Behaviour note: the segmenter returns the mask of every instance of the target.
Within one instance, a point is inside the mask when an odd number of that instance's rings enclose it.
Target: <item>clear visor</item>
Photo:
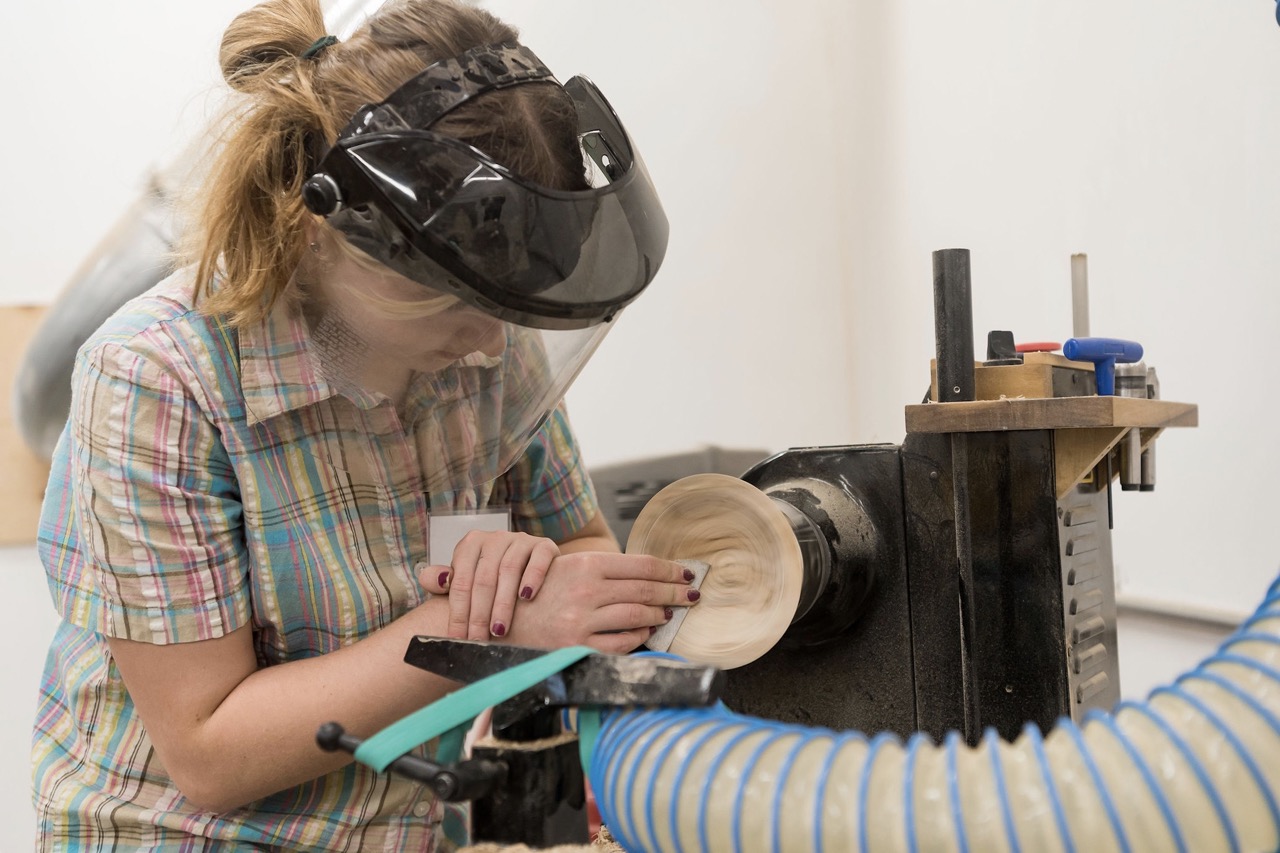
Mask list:
[[[569,330],[532,329],[489,316],[448,293],[408,279],[359,252],[334,231],[322,227],[317,254],[308,252],[296,274],[303,299],[308,363],[327,394],[316,410],[322,435],[322,461],[352,475],[353,482],[411,483],[425,493],[432,510],[470,510],[488,503],[490,485],[516,462],[612,324]],[[288,418],[265,421],[267,428],[293,429]]]

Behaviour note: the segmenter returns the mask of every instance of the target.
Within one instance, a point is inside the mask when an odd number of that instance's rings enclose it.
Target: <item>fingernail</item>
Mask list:
[[[500,637],[504,636],[506,632],[506,628],[504,624],[500,622],[494,622],[491,628],[491,633],[496,637]]]
[[[449,572],[445,571],[440,573],[438,577],[438,585],[443,588],[443,587],[447,586],[450,576]]]
[[[669,607],[664,607],[664,616],[665,620],[669,621],[674,617],[674,611]]]
[[[650,626],[649,628],[649,632],[650,636],[654,635],[657,631],[657,627],[655,626]]]
[[[529,586],[524,586],[520,592],[520,598],[526,600],[530,600],[533,595],[533,589]]]
[[[683,572],[683,576],[685,581],[691,582],[695,579],[696,575],[691,569],[685,568]]]
[[[697,602],[700,598],[700,591],[693,589],[687,591],[686,595],[690,602]]]

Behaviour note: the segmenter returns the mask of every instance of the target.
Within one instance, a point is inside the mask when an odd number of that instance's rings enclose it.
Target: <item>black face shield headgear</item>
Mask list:
[[[560,85],[530,50],[514,42],[480,47],[428,67],[378,104],[364,107],[353,117],[303,188],[304,203],[360,250],[399,274],[439,292],[454,295],[497,319],[539,329],[577,329],[607,321],[640,294],[657,272],[667,245],[668,223],[644,165],[612,108],[591,81],[576,76],[562,86],[576,106],[586,189],[572,192],[536,185],[474,147],[429,129],[446,113],[475,96],[500,88],[534,82]]]

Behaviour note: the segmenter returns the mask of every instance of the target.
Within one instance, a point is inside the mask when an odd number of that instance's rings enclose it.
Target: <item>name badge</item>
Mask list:
[[[454,551],[457,545],[466,534],[474,530],[485,532],[511,532],[511,513],[509,508],[488,508],[482,511],[459,513],[433,513],[429,520],[429,559],[432,565],[451,565]]]

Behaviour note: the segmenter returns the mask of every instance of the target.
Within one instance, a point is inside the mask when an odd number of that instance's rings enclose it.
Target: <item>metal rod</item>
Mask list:
[[[1087,255],[1083,253],[1076,253],[1071,256],[1072,306],[1072,319],[1073,337],[1080,338],[1089,337],[1089,317]]]
[[[1156,482],[1155,456],[1156,444],[1154,440],[1142,454],[1141,461],[1141,491],[1154,491]],[[1147,398],[1152,399],[1159,399],[1159,381],[1154,367],[1148,367],[1147,376]]]
[[[411,753],[393,759],[386,769],[427,785],[440,798],[449,801],[472,800],[490,793],[505,780],[506,768],[499,763],[486,761],[469,761],[450,766],[439,765]],[[337,722],[327,722],[317,730],[316,741],[321,749],[330,752],[342,751],[354,755],[364,740],[346,732]]]

